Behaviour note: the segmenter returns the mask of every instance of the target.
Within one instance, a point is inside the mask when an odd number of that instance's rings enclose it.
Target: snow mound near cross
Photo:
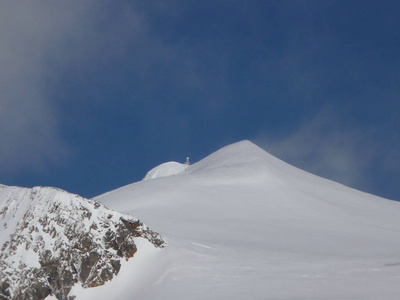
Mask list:
[[[172,161],[173,162],[167,162],[160,165],[150,170],[146,175],[143,180],[155,179],[156,178],[167,177],[180,174],[181,173],[185,171],[189,166],[189,165],[176,162]]]

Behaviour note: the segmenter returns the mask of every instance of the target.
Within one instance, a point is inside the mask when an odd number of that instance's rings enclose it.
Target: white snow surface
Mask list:
[[[138,258],[122,267],[121,274],[103,287],[74,293],[80,299],[249,299],[400,299],[400,203],[364,193],[313,175],[289,165],[267,153],[249,141],[243,141],[223,148],[195,164],[179,175],[138,182],[104,194],[95,198],[112,209],[137,216],[167,239],[168,246],[161,250],[152,250],[147,255],[138,253]]]
[[[176,162],[171,161],[173,162],[170,162],[164,163],[154,168],[147,173],[143,180],[147,180],[152,179],[177,175],[181,173],[186,170],[189,166],[189,165]]]

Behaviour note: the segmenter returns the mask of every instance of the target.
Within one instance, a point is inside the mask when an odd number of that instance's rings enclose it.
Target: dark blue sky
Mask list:
[[[56,186],[89,198],[141,179],[149,169],[163,162],[174,160],[183,162],[188,154],[195,162],[225,145],[247,138],[276,156],[303,169],[365,191],[400,201],[398,179],[400,175],[400,1],[116,1],[112,2],[90,0],[50,3],[46,1],[6,3],[0,13],[0,95],[0,184],[25,186],[44,185]]]

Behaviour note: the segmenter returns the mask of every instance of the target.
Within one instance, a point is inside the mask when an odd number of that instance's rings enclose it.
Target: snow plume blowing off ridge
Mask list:
[[[50,295],[60,300],[76,298],[69,294],[74,285],[79,284],[85,288],[99,286],[110,280],[120,272],[122,258],[127,260],[135,255],[137,248],[134,239],[141,238],[147,239],[155,248],[161,248],[166,245],[160,235],[152,231],[136,218],[107,209],[104,205],[58,189],[45,187],[26,188],[2,186],[0,190],[0,245],[1,249],[0,260],[0,299],[44,299]]]

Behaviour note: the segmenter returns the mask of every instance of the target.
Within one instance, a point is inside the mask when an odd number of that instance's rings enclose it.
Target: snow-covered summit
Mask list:
[[[247,140],[223,148],[194,164],[180,175],[138,182],[107,193],[95,198],[114,209],[139,215],[158,230],[169,241],[169,246],[155,258],[143,264],[143,270],[153,269],[152,275],[143,281],[141,290],[133,290],[128,288],[117,295],[108,293],[105,289],[99,294],[85,295],[85,300],[102,299],[113,296],[146,299],[358,299],[398,299],[400,288],[398,281],[400,261],[399,251],[400,203],[370,195],[308,173],[279,160]],[[164,269],[154,269],[154,264],[163,265]]]
[[[218,176],[241,177],[246,182],[251,178],[256,179],[263,179],[267,176],[276,180],[280,179],[295,178],[302,180],[309,177],[318,178],[316,176],[297,168],[289,164],[270,154],[247,139],[239,142],[226,146],[211,154],[200,161],[192,165],[186,173],[195,175],[203,175],[209,177]]]
[[[150,177],[158,180],[143,180],[104,194],[94,199],[116,210],[139,216],[163,235],[168,241],[168,247],[160,251],[145,239],[138,239],[136,257],[121,267],[121,272],[107,283],[94,289],[83,289],[75,285],[71,292],[78,300],[133,299],[149,300],[154,299],[232,299],[327,299],[397,300],[400,293],[399,277],[400,259],[399,251],[400,203],[374,196],[308,173],[277,159],[249,141],[243,141],[225,147],[183,170],[177,163],[168,163],[155,168]],[[48,207],[44,210],[53,222],[48,222],[46,218],[35,219],[36,213],[44,205],[34,204],[35,210],[15,210],[15,199],[25,199],[20,203],[34,203],[38,200],[34,190],[17,189],[15,196],[8,187],[0,190],[0,196],[7,190],[6,204],[0,207],[0,216],[8,226],[21,228],[3,248],[7,268],[3,268],[14,286],[20,277],[31,278],[36,272],[20,273],[37,260],[44,270],[52,270],[54,260],[63,262],[58,277],[51,272],[51,283],[56,279],[67,287],[71,277],[68,272],[73,268],[77,271],[73,278],[87,286],[99,273],[99,269],[90,267],[92,251],[83,252],[73,236],[71,251],[63,256],[58,256],[69,232],[80,232],[79,228],[88,226],[88,211],[92,219],[97,216],[96,226],[90,226],[90,238],[78,240],[97,242],[107,228],[122,228],[122,235],[135,227],[123,217],[118,224],[107,224],[109,213],[99,214],[91,201],[78,202],[60,194],[46,189],[37,191]],[[107,239],[93,247],[96,253],[108,250],[115,253],[107,244],[121,249],[117,233],[113,242]],[[42,247],[41,232],[45,233],[45,249],[50,251],[39,255],[39,260],[30,259],[36,255],[30,250]],[[120,268],[113,258],[106,265],[105,278]],[[39,286],[29,285],[34,291],[49,292],[46,278]],[[56,242],[47,244],[47,240],[53,237],[52,227],[56,228]],[[0,281],[0,291],[8,290],[7,283]],[[58,232],[64,232],[64,236],[58,241]],[[79,263],[79,257],[85,257],[86,263]],[[62,290],[59,284],[50,289]],[[22,218],[22,222],[15,222],[14,217]],[[146,241],[147,247],[142,247],[140,241]],[[47,258],[54,252],[55,260]],[[73,223],[69,219],[85,221]],[[13,261],[20,265],[16,270]],[[64,257],[74,257],[66,261]]]
[[[185,172],[185,174],[191,174],[204,172],[226,168],[231,168],[243,165],[252,165],[257,169],[261,161],[265,164],[268,160],[273,161],[278,159],[269,154],[248,140],[245,140],[225,147],[219,150],[191,166],[173,161],[164,163],[150,170],[143,179],[143,181],[151,179],[173,176]]]
[[[186,170],[189,166],[188,164],[183,164],[176,162],[173,161],[171,162],[164,163],[150,170],[146,175],[143,180],[147,180],[152,179],[177,175],[181,173]]]
[[[282,170],[282,168],[288,167],[295,168],[286,164],[286,163],[271,155],[253,143],[247,140],[245,140],[224,147],[213,153],[192,166],[188,172],[194,174],[192,173],[208,172],[214,170],[223,171],[228,173],[232,170],[241,168],[257,170],[264,172],[268,169],[272,171],[275,170]],[[249,176],[249,173],[244,175]]]

